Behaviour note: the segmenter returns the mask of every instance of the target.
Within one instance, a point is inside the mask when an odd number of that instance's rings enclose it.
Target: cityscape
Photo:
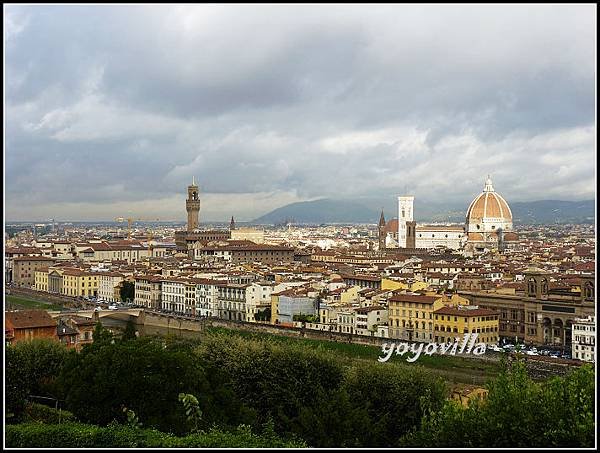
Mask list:
[[[493,5],[498,17],[481,6],[397,5],[254,5],[4,6],[6,79],[4,244],[5,398],[4,448],[483,448],[596,447],[595,22],[596,5]],[[438,59],[432,69],[445,68],[446,77],[433,76],[411,49],[385,47],[402,36]],[[441,62],[445,48],[456,56],[457,69],[471,86],[451,80],[456,74]],[[491,46],[460,50],[470,35],[459,24],[467,25]],[[477,86],[491,61],[512,85],[496,80]],[[497,39],[508,24],[528,39],[523,47],[513,35],[502,45]],[[548,36],[567,58],[538,54]],[[563,88],[577,102],[533,86],[531,81]],[[149,25],[164,35],[164,43],[151,39],[152,50],[138,47],[150,37]],[[387,95],[404,97],[407,103],[392,114]],[[389,78],[398,77],[421,96],[420,102]],[[168,74],[151,59],[178,64]],[[444,82],[449,89],[427,98],[428,90]],[[381,73],[366,75],[355,58]],[[531,53],[531,68],[514,70]],[[218,31],[224,23],[238,29],[230,35]],[[195,45],[206,52],[206,61],[196,60]],[[531,30],[527,17],[541,20]],[[244,52],[244,35],[253,44]],[[424,79],[408,76],[421,69]],[[400,61],[415,63],[408,72]]]

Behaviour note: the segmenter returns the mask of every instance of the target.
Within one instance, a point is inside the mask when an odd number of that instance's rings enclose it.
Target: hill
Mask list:
[[[279,224],[288,222],[303,224],[340,223],[377,223],[383,206],[386,220],[397,217],[397,206],[394,199],[371,199],[347,200],[321,199],[312,201],[292,203],[274,210],[250,222],[256,224]],[[510,202],[514,224],[595,223],[595,200],[573,201],[547,200],[526,202]],[[459,223],[464,222],[467,208],[469,203],[433,203],[415,199],[415,219],[420,222],[450,222]]]

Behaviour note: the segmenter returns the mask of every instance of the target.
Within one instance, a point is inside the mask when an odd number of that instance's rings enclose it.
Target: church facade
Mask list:
[[[469,253],[480,253],[489,250],[501,250],[512,247],[518,239],[518,235],[513,231],[512,213],[505,199],[493,189],[492,180],[488,177],[484,186],[484,190],[472,201],[467,210],[464,226],[458,225],[419,225],[413,220],[414,210],[414,196],[398,196],[398,218],[385,222],[383,211],[380,220],[378,229],[379,235],[379,249],[392,248],[415,249],[427,249],[441,247],[456,250],[463,250]]]

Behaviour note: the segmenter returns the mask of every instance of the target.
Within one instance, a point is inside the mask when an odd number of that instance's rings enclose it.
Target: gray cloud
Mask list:
[[[6,217],[41,216],[49,207],[71,218],[97,219],[129,203],[147,210],[151,200],[163,200],[154,212],[172,215],[174,202],[195,175],[205,196],[216,201],[210,215],[224,219],[237,210],[249,219],[287,202],[324,197],[397,196],[407,187],[421,199],[453,202],[474,196],[481,190],[485,174],[492,173],[496,187],[510,202],[545,198],[578,199],[595,197],[595,89],[595,5],[468,6],[334,5],[319,7],[306,5],[25,6],[5,7],[6,73]],[[258,202],[248,205],[254,193]]]

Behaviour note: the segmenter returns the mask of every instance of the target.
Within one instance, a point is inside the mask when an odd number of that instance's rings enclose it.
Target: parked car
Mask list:
[[[102,307],[95,307],[94,311],[102,311]]]
[[[111,310],[116,310],[119,308],[115,305],[109,305],[108,309]]]
[[[525,353],[526,355],[537,356],[538,354],[539,353],[529,350],[525,351]]]

